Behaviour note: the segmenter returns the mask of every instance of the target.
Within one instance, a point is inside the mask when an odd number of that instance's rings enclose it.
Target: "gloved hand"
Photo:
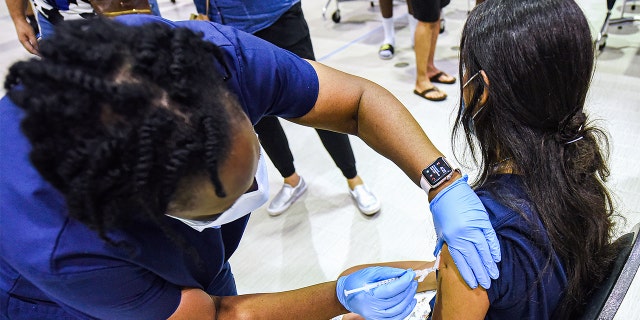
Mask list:
[[[386,267],[369,267],[339,278],[337,282],[336,290],[337,296],[341,304],[348,310],[362,316],[366,319],[404,319],[411,313],[417,302],[414,297],[417,289],[417,283],[414,279],[416,275],[410,268],[409,270]],[[352,290],[361,287],[365,285],[392,278],[399,278],[388,283],[369,290],[357,292],[345,296],[345,290]]]
[[[437,194],[431,202],[430,207],[438,240],[434,254],[437,256],[441,249],[444,242],[448,243],[449,250],[457,268],[467,284],[472,288],[476,288],[478,283],[487,290],[492,282],[490,278],[498,279],[499,273],[496,263],[501,260],[500,246],[495,232],[489,220],[486,210],[478,197],[467,183],[467,174],[455,181]]]

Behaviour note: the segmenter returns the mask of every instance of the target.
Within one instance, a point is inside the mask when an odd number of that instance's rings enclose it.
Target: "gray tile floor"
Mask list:
[[[397,167],[371,150],[359,138],[351,137],[360,175],[383,202],[383,211],[372,217],[366,217],[359,213],[348,193],[346,182],[321,144],[314,130],[283,121],[296,161],[297,170],[309,182],[309,190],[286,212],[278,217],[270,217],[264,208],[254,211],[240,248],[231,259],[240,293],[267,292],[288,290],[334,279],[344,269],[355,264],[406,259],[431,259],[435,238],[427,201],[423,192],[411,183]],[[371,8],[368,1],[340,1],[342,21],[338,25],[329,18],[335,7],[334,0],[328,11],[326,21],[322,17],[323,1],[305,0],[302,7],[310,27],[316,55],[319,61],[336,68],[374,81],[390,90],[401,100],[418,120],[434,143],[446,154],[452,155],[449,138],[451,125],[459,96],[458,85],[439,85],[450,97],[443,102],[429,102],[412,94],[415,69],[415,64],[406,17],[407,11],[404,2],[396,2],[394,15],[396,19],[396,57],[388,61],[378,60],[377,49],[383,37],[378,6]],[[609,131],[612,143],[610,188],[615,193],[620,215],[626,219],[618,224],[619,233],[627,231],[640,220],[640,23],[635,23],[619,29],[610,27],[606,50],[599,56],[587,104],[590,115]],[[446,30],[439,38],[436,54],[436,65],[452,74],[456,74],[459,37],[468,7],[467,1],[458,0],[445,8]],[[7,68],[12,62],[29,57],[16,40],[6,5],[0,6],[0,77],[4,77]],[[640,319],[640,306],[631,302],[640,300],[640,276],[637,275],[616,319]],[[594,35],[600,30],[606,11],[605,0],[579,0],[591,24]],[[177,0],[176,4],[160,0],[162,14],[171,19],[186,19],[195,9],[189,0]],[[280,189],[281,179],[273,166],[269,164],[272,197]],[[619,16],[622,0],[614,9],[614,17]]]

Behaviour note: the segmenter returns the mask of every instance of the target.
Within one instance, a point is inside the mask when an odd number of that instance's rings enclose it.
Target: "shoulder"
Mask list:
[[[528,196],[520,179],[514,175],[503,175],[494,179],[476,191],[486,208],[500,244],[502,260],[498,265],[500,277],[492,282],[491,286],[487,291],[491,305],[489,315],[498,316],[508,314],[525,318],[530,317],[536,318],[548,316],[547,312],[553,309],[559,298],[558,296],[566,285],[566,278],[564,270],[552,247],[545,228]]]
[[[509,174],[505,174],[492,177],[480,187],[476,189],[476,193],[489,213],[490,220],[494,229],[502,227],[506,223],[521,220],[528,220],[528,218],[535,215],[535,211],[524,189],[522,181],[517,175]]]

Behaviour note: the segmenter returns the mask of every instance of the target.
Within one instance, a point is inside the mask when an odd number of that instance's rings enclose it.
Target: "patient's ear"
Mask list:
[[[479,103],[480,106],[484,106],[488,98],[489,92],[489,87],[490,85],[489,80],[484,70],[481,70],[480,73],[481,77],[483,78],[484,86],[483,92],[480,98]]]

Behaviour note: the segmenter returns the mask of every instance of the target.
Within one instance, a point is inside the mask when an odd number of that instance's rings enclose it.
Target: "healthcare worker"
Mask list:
[[[495,262],[500,260],[499,247],[483,206],[457,170],[453,170],[401,103],[383,88],[371,82],[298,57],[250,35],[214,23],[197,21],[171,22],[156,16],[120,16],[116,22],[100,18],[60,23],[52,37],[41,42],[41,59],[16,63],[10,69],[5,85],[8,95],[0,101],[0,317],[14,319],[165,319],[283,319],[288,318],[327,319],[350,310],[370,319],[403,319],[415,306],[416,281],[412,270],[372,267],[325,283],[281,293],[238,295],[228,260],[238,246],[251,211],[266,203],[268,193],[264,160],[251,125],[266,115],[275,115],[300,124],[357,135],[400,167],[417,184],[422,185],[439,209],[433,212],[439,242],[437,252],[445,241],[468,285],[487,284],[498,275]],[[344,291],[389,278],[398,279],[373,290],[346,295]]]

